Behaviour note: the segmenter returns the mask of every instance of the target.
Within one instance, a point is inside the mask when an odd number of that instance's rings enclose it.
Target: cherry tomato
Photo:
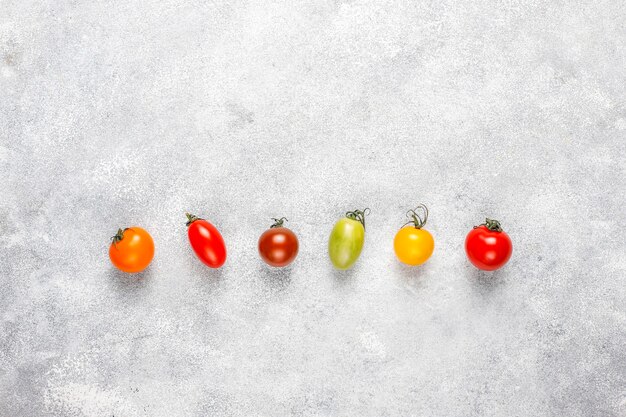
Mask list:
[[[369,208],[362,211],[358,210],[347,212],[345,217],[339,220],[335,225],[330,235],[328,247],[329,255],[332,263],[337,269],[344,270],[349,269],[358,259],[361,253],[363,247],[365,235],[365,217],[369,212]]]
[[[434,251],[434,240],[432,236],[428,231],[423,229],[428,217],[428,210],[425,205],[421,204],[415,209],[410,211],[406,214],[409,220],[396,234],[394,240],[394,250],[398,259],[405,264],[413,266],[422,264],[428,260]],[[417,209],[422,211],[423,217],[418,214]]]
[[[479,269],[487,271],[493,271],[503,266],[509,259],[512,253],[512,243],[507,233],[503,231],[499,222],[491,219],[486,219],[486,222],[476,227],[468,233],[465,242],[465,247],[467,256],[471,263]]]
[[[142,272],[151,262],[154,255],[154,243],[152,238],[148,232],[142,228],[134,226],[129,228],[119,229],[116,235],[111,238],[112,242],[109,249],[109,256],[111,261],[115,267],[124,272],[131,273]]]
[[[207,221],[189,213],[186,213],[188,230],[188,237],[192,248],[199,259],[206,265],[212,268],[219,268],[226,262],[226,247],[223,239],[216,227]]]
[[[258,243],[258,248],[261,258],[269,265],[275,267],[283,267],[288,265],[295,260],[299,249],[299,244],[296,236],[290,229],[283,227],[284,221],[288,221],[284,217],[279,219],[272,219],[276,222],[260,236]]]

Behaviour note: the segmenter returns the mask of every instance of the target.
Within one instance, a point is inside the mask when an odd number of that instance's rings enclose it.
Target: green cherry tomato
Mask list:
[[[335,225],[330,235],[328,247],[329,256],[335,268],[342,270],[348,269],[356,262],[359,257],[363,247],[365,235],[365,215],[369,212],[369,208],[362,211],[358,210],[346,213],[346,217],[339,220]]]

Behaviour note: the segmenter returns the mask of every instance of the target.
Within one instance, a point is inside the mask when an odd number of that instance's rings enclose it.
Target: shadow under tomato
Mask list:
[[[151,283],[152,272],[150,267],[138,273],[127,273],[119,270],[111,265],[108,274],[109,278],[115,292],[124,297],[136,297],[140,296],[146,292]]]
[[[394,260],[395,267],[394,268],[397,274],[402,277],[406,281],[415,281],[421,279],[429,268],[428,262],[421,265],[411,266],[400,262],[396,260]]]
[[[193,256],[189,256],[187,259],[187,264],[192,273],[192,276],[200,279],[206,281],[213,283],[217,283],[221,281],[223,277],[224,273],[224,269],[225,265],[219,268],[213,268],[209,267],[200,261],[197,257]]]
[[[411,291],[417,291],[423,288],[425,284],[424,280],[426,273],[430,267],[427,261],[425,264],[414,266],[407,265],[394,258],[394,266],[393,268],[398,282],[405,288],[411,288]]]
[[[493,292],[505,284],[505,276],[500,269],[493,271],[484,271],[474,267],[472,265],[468,265],[469,271],[469,278],[471,281],[474,288],[482,294],[488,294]]]
[[[191,270],[193,271],[190,277],[190,285],[196,293],[204,297],[212,296],[220,286],[223,281],[224,273],[223,267],[214,269],[204,265],[200,262],[197,262],[197,265]]]
[[[355,281],[354,280],[359,268],[358,263],[346,270],[341,270],[336,268],[331,264],[329,267],[336,283],[343,286],[350,284]]]
[[[261,262],[257,269],[257,274],[266,284],[275,289],[282,290],[289,286],[292,283],[293,263],[285,267],[273,267]]]

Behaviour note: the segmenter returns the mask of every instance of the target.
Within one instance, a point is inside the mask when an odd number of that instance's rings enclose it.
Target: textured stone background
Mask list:
[[[626,259],[624,192],[626,185],[626,10],[623,1],[406,0],[390,1],[204,1],[160,0],[116,1],[0,0],[0,416],[27,416],[626,416]],[[487,215],[500,219],[515,243],[512,261],[498,273],[482,274],[467,264],[462,247],[465,233]],[[427,265],[409,270],[394,259],[391,241],[407,210],[420,201],[431,207],[429,228],[436,238],[436,251]],[[334,222],[348,209],[371,207],[365,249],[357,266],[348,273],[333,272],[326,254],[327,237]],[[119,226],[141,225],[154,234],[157,256],[147,272],[132,277],[114,271],[107,258],[108,239]],[[287,216],[301,240],[301,256],[289,270],[271,270],[258,259],[255,242],[274,216]],[[203,267],[189,251],[184,223],[186,209],[206,217],[221,229],[230,250],[227,265],[217,272]]]

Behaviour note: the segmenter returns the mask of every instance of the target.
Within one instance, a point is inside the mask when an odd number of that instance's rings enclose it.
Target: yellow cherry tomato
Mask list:
[[[417,208],[408,211],[407,216],[409,220],[397,233],[394,239],[394,250],[398,259],[405,264],[413,266],[422,264],[428,260],[434,251],[434,240],[431,234],[423,228],[428,218],[428,210],[425,205],[421,204]]]
[[[434,240],[431,234],[427,230],[415,228],[414,226],[406,226],[399,230],[394,239],[394,250],[397,257],[403,263],[414,266],[422,264],[428,260],[434,251]]]

